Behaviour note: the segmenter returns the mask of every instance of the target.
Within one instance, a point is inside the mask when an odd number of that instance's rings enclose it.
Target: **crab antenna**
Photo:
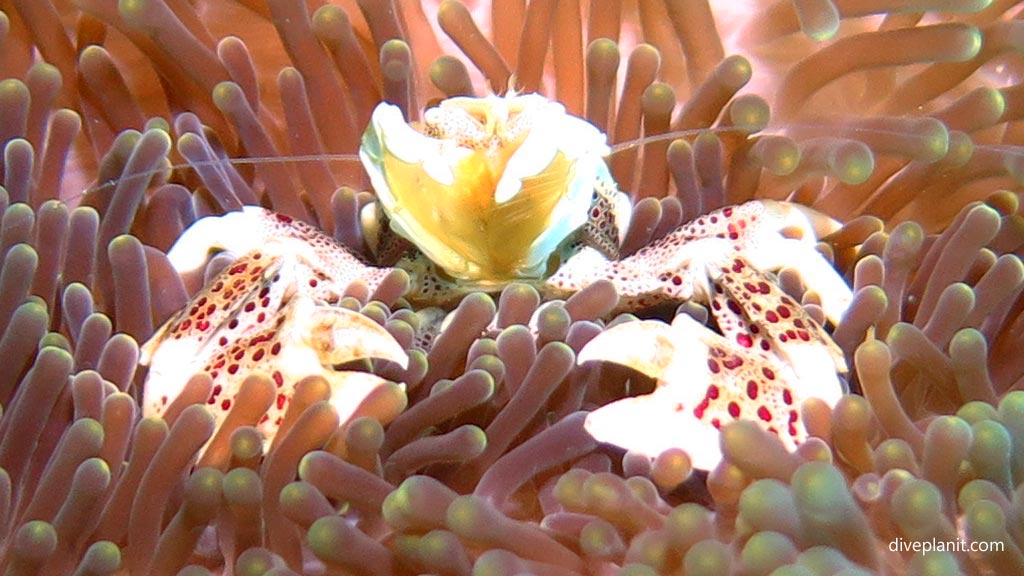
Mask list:
[[[359,161],[357,153],[324,153],[322,154],[269,156],[261,157],[246,157],[204,160],[192,162],[184,162],[126,176],[126,178],[147,178],[162,172],[218,165],[225,163],[235,166],[277,163],[295,163],[325,161]],[[610,146],[610,156],[640,147],[646,144],[674,140],[678,138],[706,133],[720,134],[739,131],[742,127],[711,127],[672,131],[662,134],[650,135],[618,142]],[[92,193],[114,188],[123,179],[119,177],[102,182],[97,182],[81,192],[66,198],[65,201],[74,201]],[[991,144],[975,143],[975,150],[992,150],[1024,158],[1024,147],[1004,144]],[[786,125],[762,130],[760,134],[771,134],[790,129],[809,128],[822,128],[827,126],[813,123],[787,123]],[[886,133],[906,135],[905,132],[884,130],[879,128],[860,127],[852,130],[866,134],[875,134]],[[514,75],[509,78],[509,91],[517,93],[514,86],[516,79]]]

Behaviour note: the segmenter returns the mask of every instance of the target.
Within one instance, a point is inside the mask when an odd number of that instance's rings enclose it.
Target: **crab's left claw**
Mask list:
[[[651,394],[617,400],[588,414],[584,427],[595,439],[653,457],[670,448],[684,447],[696,468],[711,469],[721,458],[716,429],[706,425],[692,414],[705,392],[709,378],[705,368],[707,364],[707,348],[701,345],[692,325],[682,323],[672,327],[662,322],[650,321],[636,321],[618,325],[595,337],[581,351],[577,360],[579,364],[594,361],[605,361],[629,367],[657,380],[658,386]],[[685,374],[687,367],[691,368],[699,374]]]
[[[791,451],[807,437],[800,412],[800,404],[809,397],[818,397],[833,406],[843,390],[831,366],[816,375],[795,373],[792,368],[771,355],[747,349],[706,328],[683,313],[670,325],[657,321],[628,322],[609,329],[589,342],[580,353],[578,362],[605,361],[627,366],[658,379],[657,389],[649,395],[622,399],[597,409],[588,416],[585,427],[595,439],[654,457],[668,448],[679,447],[687,452],[696,468],[711,469],[722,459],[717,433],[722,424],[737,419],[753,420],[778,437]]]

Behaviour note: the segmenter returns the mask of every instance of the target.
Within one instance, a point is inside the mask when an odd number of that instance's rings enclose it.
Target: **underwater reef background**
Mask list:
[[[499,0],[480,2],[233,0],[0,0],[0,255],[0,572],[7,574],[671,574],[1024,574],[1024,220],[1024,3],[1002,0],[755,0],[712,7],[704,0]],[[635,250],[699,213],[756,198],[788,199],[814,207],[847,224],[820,244],[855,289],[854,305],[832,333],[851,363],[850,393],[833,409],[812,401],[803,407],[812,438],[793,455],[755,426],[740,421],[723,428],[724,463],[707,474],[693,471],[684,451],[668,451],[653,462],[594,442],[581,428],[586,411],[654,384],[624,370],[575,365],[575,353],[605,327],[616,297],[597,285],[542,314],[536,339],[523,325],[539,304],[536,291],[515,284],[496,297],[476,293],[464,299],[428,354],[411,347],[418,319],[397,293],[376,300],[358,285],[342,303],[378,321],[409,348],[410,367],[394,377],[408,386],[408,408],[386,427],[368,415],[341,427],[316,377],[301,382],[279,435],[266,454],[252,425],[219,435],[198,467],[194,455],[214,433],[202,377],[194,378],[165,420],[139,418],[139,345],[198,288],[181,280],[163,253],[196,218],[260,203],[317,225],[357,252],[364,250],[357,211],[373,198],[354,152],[372,109],[382,99],[399,105],[411,121],[440,98],[505,90],[513,76],[517,89],[544,93],[609,133],[612,173],[637,202],[625,250]],[[933,540],[1004,543],[1001,551],[913,553],[889,543]],[[247,380],[249,411],[271,401],[268,377]],[[814,310],[816,299],[792,271],[781,272],[780,283]],[[476,338],[495,316],[500,334]]]

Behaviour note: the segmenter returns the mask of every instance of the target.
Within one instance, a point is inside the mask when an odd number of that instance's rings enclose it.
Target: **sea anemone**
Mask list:
[[[202,2],[7,2],[0,13],[0,207],[0,407],[0,570],[13,574],[454,574],[875,573],[1024,573],[1024,359],[1017,352],[1024,340],[1021,189],[1022,33],[1018,1],[746,1],[740,14],[703,2],[520,0],[466,1]],[[853,285],[855,304],[831,332],[853,368],[849,393],[833,409],[812,400],[803,406],[810,439],[792,453],[757,427],[741,421],[722,428],[722,463],[706,474],[693,470],[685,450],[668,450],[653,460],[596,443],[582,427],[586,412],[654,384],[625,369],[574,362],[585,343],[630,315],[608,318],[617,296],[600,282],[563,302],[543,303],[534,288],[512,284],[496,297],[475,293],[463,299],[423,352],[424,321],[397,295],[380,301],[356,284],[339,304],[382,324],[410,356],[406,370],[365,362],[355,367],[405,382],[405,399],[389,389],[342,428],[320,377],[299,381],[275,442],[264,448],[258,429],[242,421],[198,464],[195,455],[215,436],[208,379],[193,376],[163,419],[140,418],[140,345],[202,285],[203,277],[179,277],[164,253],[196,219],[257,203],[316,225],[357,253],[366,253],[358,211],[373,198],[354,153],[376,103],[390,101],[411,121],[438,99],[509,89],[547,94],[609,134],[611,173],[636,204],[624,249],[628,254],[702,212],[760,197],[804,203],[847,223],[818,246]],[[239,413],[269,405],[272,383],[260,375],[247,380]],[[779,283],[817,315],[819,298],[786,269]],[[407,398],[408,407],[385,426],[379,417]],[[913,543],[961,543],[925,554]],[[693,305],[650,315],[707,314]],[[205,274],[216,275],[229,260],[215,256]]]

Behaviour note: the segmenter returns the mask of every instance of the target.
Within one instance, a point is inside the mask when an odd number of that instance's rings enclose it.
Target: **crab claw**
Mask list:
[[[718,444],[718,431],[684,412],[688,406],[692,410],[699,403],[710,377],[705,370],[707,349],[699,345],[684,345],[685,341],[700,342],[696,329],[705,329],[695,322],[679,320],[679,324],[671,326],[661,321],[638,321],[621,324],[598,335],[583,348],[577,358],[579,364],[595,361],[610,362],[628,367],[658,380],[657,388],[650,394],[618,400],[591,412],[586,418],[584,427],[596,440],[618,446],[653,458],[667,449],[681,446],[683,442],[694,466],[703,469],[712,469],[722,457]],[[699,374],[685,374],[687,367]]]
[[[712,469],[722,459],[717,432],[724,423],[738,419],[752,420],[776,435],[789,450],[795,449],[807,436],[800,413],[800,405],[807,397],[819,397],[832,406],[843,391],[831,367],[815,377],[805,374],[799,375],[772,356],[737,346],[684,314],[679,314],[670,326],[660,321],[638,321],[618,325],[602,333],[588,343],[579,354],[578,362],[605,361],[630,367],[657,379],[657,389],[647,395],[622,399],[597,409],[586,418],[585,429],[596,439],[653,457],[669,448],[678,447],[688,452],[695,468]]]
[[[606,361],[629,367],[660,381],[670,381],[681,375],[677,372],[681,366],[694,363],[705,364],[706,350],[699,346],[677,346],[688,338],[699,343],[699,338],[694,334],[689,337],[684,336],[684,332],[692,332],[701,327],[696,321],[689,322],[679,319],[671,325],[657,321],[633,321],[620,324],[603,332],[590,341],[580,352],[577,359],[579,364],[591,361]],[[624,342],[629,342],[629,346],[622,346]]]
[[[708,275],[713,281],[711,309],[719,329],[726,339],[740,347],[773,356],[788,365],[802,381],[816,381],[822,378],[836,380],[836,372],[845,373],[848,369],[843,352],[825,331],[800,305],[781,290],[770,276],[759,270],[749,260],[738,255],[718,266],[708,266]]]
[[[303,314],[300,331],[297,335],[305,346],[316,353],[318,362],[323,366],[338,365],[365,358],[372,358],[392,361],[406,368],[408,364],[408,356],[395,339],[383,328],[365,315],[343,308],[317,305],[312,307],[308,299],[301,299],[296,304],[293,314]]]
[[[680,403],[662,388],[648,395],[624,398],[606,405],[588,414],[584,423],[584,429],[597,441],[614,445],[653,458],[671,448],[682,448],[688,455],[694,468],[702,470],[712,470],[722,459],[718,430],[702,424],[698,420],[681,416],[679,409]]]
[[[147,343],[149,371],[144,387],[143,410],[145,416],[160,416],[184,388],[192,374],[203,371],[211,377],[213,388],[207,401],[219,427],[233,405],[241,385],[250,374],[260,372],[270,375],[277,387],[277,399],[257,425],[267,442],[273,440],[297,381],[311,375],[323,376],[333,391],[331,402],[344,422],[375,389],[388,383],[376,375],[335,369],[335,365],[364,358],[379,358],[407,366],[408,358],[404,350],[384,328],[361,314],[346,309],[321,306],[300,292],[288,297],[276,317],[260,325],[250,325],[231,339],[221,338],[214,332],[208,346],[201,346],[198,353],[185,342],[173,338]]]
[[[745,235],[746,239],[742,251],[743,256],[760,270],[777,270],[786,267],[797,272],[806,286],[821,296],[822,308],[827,318],[837,324],[852,302],[852,291],[843,279],[815,248],[817,240],[838,230],[841,224],[825,215],[799,204],[766,200],[756,202],[762,207],[761,216]]]
[[[149,366],[142,405],[145,415],[162,415],[194,373],[205,372],[214,381],[208,402],[219,426],[233,405],[242,382],[253,372],[267,373],[277,385],[276,399],[258,425],[266,440],[273,439],[296,382],[309,375],[321,375],[333,389],[332,403],[343,419],[353,414],[372,391],[389,383],[376,375],[336,370],[337,365],[364,358],[379,358],[406,366],[408,359],[403,349],[386,330],[362,314],[322,304],[338,299],[351,281],[360,280],[375,289],[391,270],[366,265],[334,241],[311,226],[251,205],[238,212],[200,220],[184,233],[169,254],[179,272],[199,272],[211,251],[223,249],[242,254],[196,293],[189,305],[171,317],[142,347],[140,364]]]

